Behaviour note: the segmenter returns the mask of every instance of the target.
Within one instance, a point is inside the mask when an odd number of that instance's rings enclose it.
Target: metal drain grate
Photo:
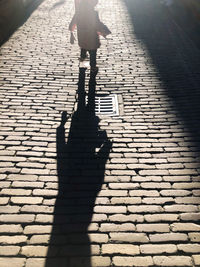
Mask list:
[[[98,115],[107,115],[112,116],[119,115],[118,100],[118,99],[117,95],[102,96],[98,96],[98,94],[95,98],[95,113]]]

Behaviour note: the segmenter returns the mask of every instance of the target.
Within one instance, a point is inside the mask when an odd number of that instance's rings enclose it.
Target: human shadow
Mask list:
[[[181,122],[184,126],[186,131],[190,132],[191,136],[193,136],[193,141],[196,141],[196,147],[200,148],[199,142],[200,130],[199,117],[200,119],[200,95],[199,91],[200,85],[200,51],[184,32],[174,23],[169,14],[159,1],[151,0],[124,0],[131,18],[134,32],[134,34],[147,52],[158,78],[163,85],[164,90],[161,94],[164,92],[169,99],[166,108],[170,105]],[[147,86],[144,81],[144,86]]]
[[[89,232],[97,233],[98,229],[96,222],[91,224],[93,215],[93,210],[96,198],[100,190],[104,180],[105,166],[107,160],[111,149],[111,143],[107,136],[106,131],[101,131],[99,127],[99,118],[95,114],[95,91],[96,83],[95,74],[90,76],[88,98],[88,104],[86,104],[85,81],[85,69],[80,67],[78,87],[78,104],[77,109],[72,116],[70,129],[66,143],[65,138],[65,122],[69,119],[66,112],[63,112],[61,122],[57,129],[56,137],[57,145],[57,172],[59,185],[58,186],[58,193],[55,205],[53,225],[45,267],[53,267],[57,266],[62,267],[82,266],[91,267],[91,255],[92,255],[90,243]],[[99,244],[96,243],[95,250]],[[97,253],[93,251],[93,255]]]

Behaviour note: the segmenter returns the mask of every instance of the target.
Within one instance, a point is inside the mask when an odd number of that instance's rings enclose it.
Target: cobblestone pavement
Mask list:
[[[80,72],[78,66],[79,49],[77,45],[71,46],[69,42],[68,24],[73,12],[73,1],[67,0],[64,4],[51,9],[56,0],[46,0],[0,49],[0,83],[1,87],[0,130],[0,187],[0,267],[45,267],[142,266],[200,266],[200,226],[199,222],[200,188],[199,174],[200,170],[200,123],[200,92],[200,52],[181,29],[171,20],[167,11],[154,0],[101,0],[98,6],[101,16],[113,33],[107,40],[102,40],[102,45],[98,52],[99,73],[96,78],[96,94],[117,94],[121,108],[119,116],[96,116],[85,110],[83,95],[83,80],[88,91],[89,70]],[[95,85],[94,80],[89,87],[94,91]]]

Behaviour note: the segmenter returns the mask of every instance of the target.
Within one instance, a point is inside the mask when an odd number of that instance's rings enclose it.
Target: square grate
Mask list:
[[[113,95],[115,94],[111,95],[105,95],[107,96],[96,95],[95,100],[95,113],[98,115],[105,115],[114,116],[119,115],[118,99],[117,95]]]

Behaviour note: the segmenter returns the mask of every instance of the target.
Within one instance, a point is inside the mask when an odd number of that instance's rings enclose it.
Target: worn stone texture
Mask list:
[[[200,192],[200,126],[199,122],[200,114],[200,52],[186,34],[173,20],[167,8],[154,0],[101,0],[97,6],[101,18],[113,33],[106,40],[101,37],[101,46],[98,50],[97,61],[99,68],[95,85],[89,70],[79,70],[79,49],[77,42],[72,46],[69,42],[68,24],[74,12],[73,1],[45,0],[19,29],[1,46],[0,55],[0,232],[0,267],[58,267],[165,266],[200,266],[200,228],[199,224]],[[90,109],[85,110],[83,86],[84,79],[86,94],[95,89],[97,95],[117,94],[121,112],[116,116],[94,115]],[[63,112],[67,112],[67,120]],[[92,101],[90,95],[88,102]]]

